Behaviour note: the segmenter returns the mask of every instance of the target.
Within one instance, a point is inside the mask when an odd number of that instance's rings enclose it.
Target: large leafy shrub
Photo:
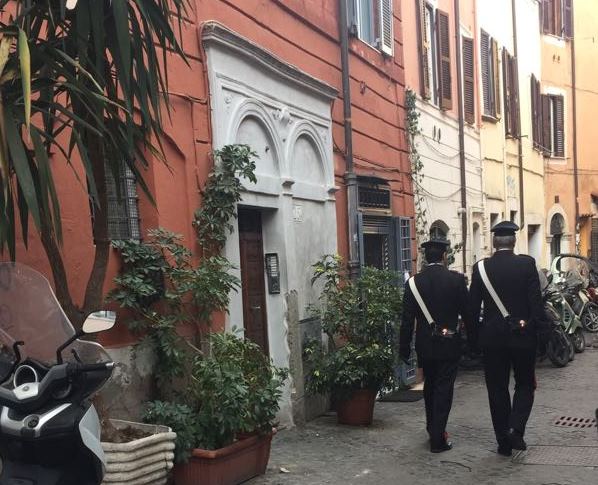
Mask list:
[[[320,342],[314,341],[306,346],[305,353],[309,365],[308,390],[315,393],[332,392],[347,396],[352,390],[363,389],[378,390],[392,385],[396,360],[396,330],[402,307],[402,293],[398,283],[398,274],[366,266],[356,280],[351,280],[341,259],[337,256],[326,256],[314,265],[314,282],[323,282],[319,306],[315,309],[321,321],[323,330],[327,337],[328,344],[325,348]]]

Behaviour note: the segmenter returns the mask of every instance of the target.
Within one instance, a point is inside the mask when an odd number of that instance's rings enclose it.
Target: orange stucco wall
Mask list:
[[[204,181],[211,167],[209,155],[211,147],[208,89],[200,37],[201,25],[208,20],[216,20],[311,75],[333,86],[341,93],[340,53],[338,39],[337,0],[197,0],[183,25],[184,49],[188,56],[189,68],[181,61],[171,56],[170,85],[172,108],[172,122],[165,127],[167,138],[165,145],[168,168],[158,162],[153,163],[145,177],[155,197],[156,206],[141,198],[142,231],[159,226],[183,234],[188,244],[193,247],[192,215],[200,201],[196,180]],[[413,204],[404,131],[404,92],[403,25],[400,8],[401,1],[395,2],[395,57],[389,59],[357,39],[352,39],[350,60],[353,113],[355,167],[358,174],[378,176],[389,180],[393,191],[393,212],[397,215],[413,216]],[[53,162],[62,205],[65,238],[63,250],[71,289],[77,302],[82,299],[93,258],[89,207],[85,191],[67,165],[57,157]],[[336,183],[342,188],[337,195],[338,242],[340,254],[347,254],[346,194],[343,186],[344,158],[342,95],[332,105]],[[33,266],[50,276],[47,260],[39,242],[33,237],[27,250],[20,244],[17,259]],[[123,344],[132,342],[122,325],[108,337],[108,344]],[[111,278],[118,270],[118,260],[113,256],[106,288],[110,285]]]
[[[575,203],[573,177],[573,110],[571,55],[571,43],[553,36],[543,35],[542,40],[542,92],[562,94],[565,100],[565,159],[545,158],[545,185],[546,207],[549,214],[552,207],[558,204],[564,209],[567,226],[565,230],[567,234],[575,234]],[[547,233],[550,234],[550,220],[547,220]],[[569,249],[573,250],[574,242],[572,241]]]

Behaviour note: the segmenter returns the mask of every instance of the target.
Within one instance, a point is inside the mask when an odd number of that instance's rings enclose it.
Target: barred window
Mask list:
[[[136,177],[129,167],[121,167],[121,172],[117,181],[110,169],[106,167],[107,220],[108,230],[108,238],[111,240],[140,240],[141,236]],[[94,217],[94,208],[92,204],[92,223],[93,225]]]

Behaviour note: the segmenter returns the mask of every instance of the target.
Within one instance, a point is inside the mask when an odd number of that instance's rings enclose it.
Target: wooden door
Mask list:
[[[263,247],[261,214],[258,210],[240,209],[239,214],[239,222],[240,260],[241,272],[244,328],[246,338],[258,344],[267,355],[269,353],[266,305],[265,276],[264,253]]]

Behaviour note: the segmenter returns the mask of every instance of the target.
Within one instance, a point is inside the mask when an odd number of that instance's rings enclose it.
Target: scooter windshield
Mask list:
[[[25,343],[19,347],[22,359],[30,358],[48,366],[56,364],[56,350],[76,333],[72,325],[62,309],[47,279],[35,270],[18,263],[0,263],[0,361],[4,360],[2,356],[13,355],[12,350],[14,343],[20,341]],[[64,360],[73,360],[75,355],[71,352],[73,348],[84,363],[92,363],[111,360],[101,345],[95,343],[77,340],[63,352]]]

